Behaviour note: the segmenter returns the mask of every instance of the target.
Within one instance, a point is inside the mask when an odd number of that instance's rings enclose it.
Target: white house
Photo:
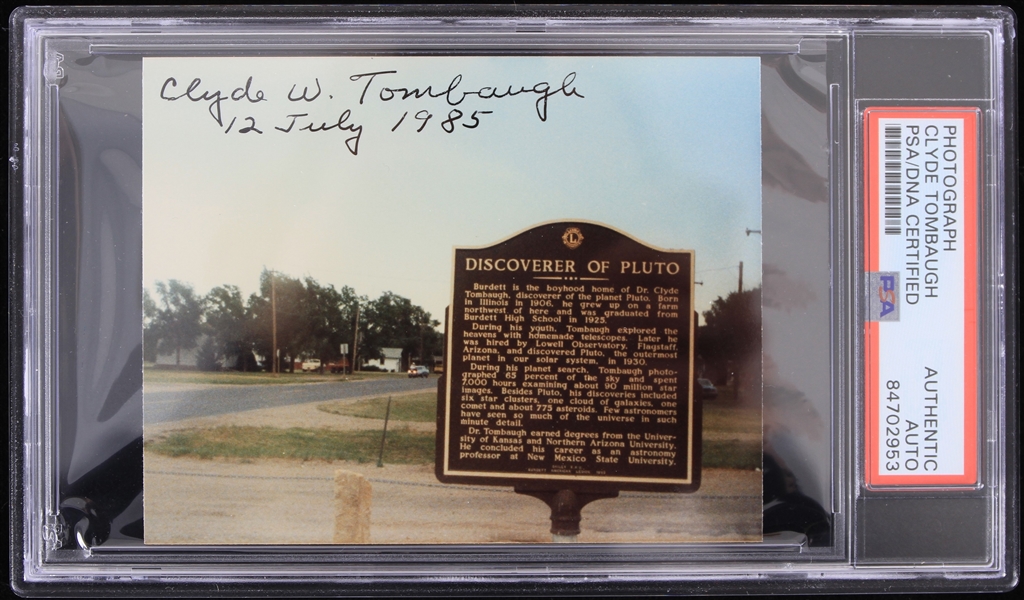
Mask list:
[[[158,368],[179,368],[185,370],[193,370],[198,367],[197,362],[202,348],[209,340],[208,335],[202,334],[197,339],[195,347],[188,349],[182,349],[180,353],[180,367],[177,363],[178,356],[176,352],[158,353],[154,365]],[[239,361],[238,354],[224,355],[218,354],[215,359],[216,369],[235,368]],[[252,353],[258,364],[262,364],[264,357]]]
[[[200,335],[194,348],[188,349],[182,349],[180,352],[180,368],[178,361],[178,353],[173,350],[167,353],[158,353],[156,359],[155,366],[165,368],[196,369],[200,349],[207,339],[207,335]]]
[[[401,364],[402,356],[402,348],[381,348],[384,359],[377,359],[363,360],[363,366],[375,366],[384,371],[395,372],[399,372],[402,368]]]

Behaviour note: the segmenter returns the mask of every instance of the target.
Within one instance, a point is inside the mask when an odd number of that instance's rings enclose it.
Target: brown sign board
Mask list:
[[[446,336],[446,374],[439,383],[436,475],[441,482],[523,486],[535,489],[695,491],[700,483],[701,412],[693,381],[694,307],[694,251],[656,249],[608,226],[584,221],[562,221],[541,224],[488,247],[454,249],[452,294]]]

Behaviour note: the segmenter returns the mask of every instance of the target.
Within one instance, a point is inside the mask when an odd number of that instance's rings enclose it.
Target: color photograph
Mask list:
[[[147,544],[325,544],[710,543],[762,541],[761,110],[760,58],[740,57],[562,56],[380,56],[372,57],[146,57],[143,69],[144,501]],[[589,461],[606,461],[623,491],[583,505],[577,534],[557,534],[547,500],[516,486],[471,476],[478,463],[488,472],[527,473],[530,448],[537,457],[584,465],[545,468],[581,485],[599,476]],[[687,450],[688,471],[667,469],[676,452],[667,410],[678,389],[697,409],[700,447]],[[465,436],[475,429],[503,441],[451,439],[447,448],[474,458],[458,464],[460,478],[446,481],[435,471],[446,406],[460,406]],[[682,492],[630,487],[633,471],[656,483],[661,460]],[[521,243],[514,254],[500,254],[500,243],[552,222],[553,237]],[[544,422],[542,411],[586,421],[585,412],[603,410],[584,433]],[[519,292],[526,310],[522,367],[515,369],[516,305]],[[456,255],[463,248],[497,248],[492,253]],[[659,293],[642,287],[647,275],[657,278]],[[445,332],[459,332],[458,345],[446,345]],[[459,386],[438,384],[455,372]],[[629,457],[619,461],[619,436]],[[690,328],[682,343],[672,333]],[[631,254],[616,249],[627,238]]]

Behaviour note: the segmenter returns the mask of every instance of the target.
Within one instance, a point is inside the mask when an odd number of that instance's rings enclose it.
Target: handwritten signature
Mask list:
[[[396,99],[407,100],[411,98],[420,99],[424,97],[437,98],[444,98],[449,106],[458,106],[469,97],[474,96],[484,100],[504,99],[523,94],[534,94],[538,96],[535,104],[538,117],[542,121],[546,121],[548,113],[548,99],[561,93],[566,97],[584,98],[573,85],[577,72],[571,72],[565,76],[559,88],[552,89],[551,84],[545,81],[537,83],[531,87],[521,86],[516,89],[513,85],[492,87],[486,86],[473,90],[459,90],[463,77],[462,73],[454,76],[449,84],[443,90],[435,91],[431,85],[424,88],[390,87],[380,86],[377,96],[381,101],[386,102]],[[358,104],[364,104],[366,96],[377,76],[398,74],[392,70],[355,74],[348,78],[355,82],[367,78]]]
[[[522,96],[533,97],[537,116],[541,122],[547,122],[549,101],[556,97],[585,99],[575,86],[576,72],[569,72],[557,86],[543,80],[532,85],[505,85],[474,87],[463,84],[464,76],[457,73],[445,86],[405,87],[390,84],[399,73],[395,69],[353,74],[347,79],[360,85],[358,105],[376,100],[383,103],[442,99],[449,107],[457,107],[468,101],[500,101]],[[168,77],[161,86],[159,97],[168,102],[184,101],[206,104],[210,116],[225,133],[264,134],[253,115],[232,117],[225,127],[225,104],[253,105],[270,101],[266,92],[253,84],[255,76],[249,76],[244,84],[228,92],[204,86],[202,79],[196,76],[183,89],[175,77]],[[296,131],[315,133],[334,131],[351,134],[344,141],[351,155],[357,155],[364,128],[357,120],[352,108],[344,108],[336,119],[326,120],[311,117],[309,112],[290,112],[272,129],[286,134]],[[325,90],[317,77],[312,85],[304,85],[299,93],[299,83],[294,83],[284,98],[290,103],[324,103],[335,99],[330,93],[322,100]],[[464,120],[465,113],[457,108],[452,108],[439,125],[445,133],[453,133],[457,122],[465,129],[475,129],[480,125],[482,116],[494,114],[495,110],[475,110]],[[424,108],[415,113],[414,118],[422,122],[416,132],[422,132],[434,114]],[[390,129],[394,133],[410,113],[407,109]],[[245,124],[236,129],[234,124],[240,120]]]

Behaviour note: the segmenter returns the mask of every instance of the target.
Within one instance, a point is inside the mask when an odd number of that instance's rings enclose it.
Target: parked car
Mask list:
[[[345,373],[348,369],[348,364],[347,360],[341,359],[329,362],[323,367],[331,373]]]
[[[301,365],[301,368],[303,372],[319,371],[321,368],[321,360],[313,358],[315,359],[304,359]]]
[[[413,378],[418,377],[427,378],[429,375],[429,369],[424,366],[411,366],[408,370],[408,377]]]
[[[709,399],[717,397],[718,393],[717,389],[710,380],[703,378],[698,378],[697,383],[701,391],[702,398]]]

